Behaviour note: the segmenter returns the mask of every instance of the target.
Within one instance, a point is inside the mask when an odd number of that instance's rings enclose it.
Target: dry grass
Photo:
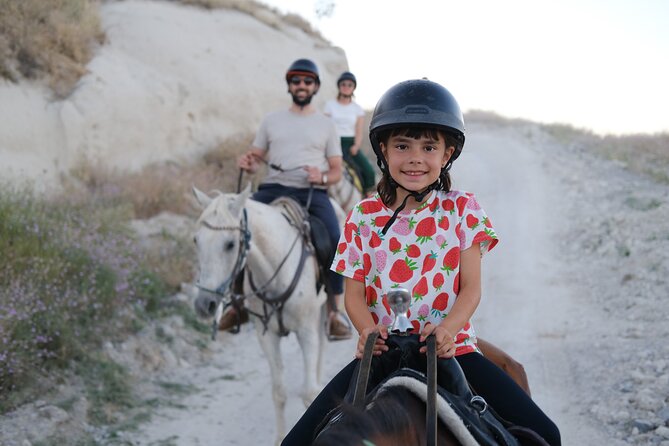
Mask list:
[[[527,120],[504,118],[492,112],[480,111],[468,112],[465,118],[466,122],[491,126],[532,125],[539,127],[552,136],[559,142],[585,150],[607,159],[616,161],[631,171],[648,176],[659,182],[669,184],[669,133],[645,134],[635,134],[619,136],[611,135],[600,136],[588,130],[578,128],[565,124],[538,124]]]
[[[195,203],[191,191],[192,185],[205,192],[216,190],[227,192],[236,191],[239,172],[236,158],[250,145],[253,134],[229,139],[204,155],[199,161],[187,164],[171,162],[148,165],[140,171],[132,173],[111,170],[101,165],[83,161],[71,172],[71,176],[63,179],[65,191],[60,197],[65,197],[68,203],[87,203],[94,202],[98,205],[126,209],[126,219],[147,219],[165,211],[197,218],[201,210]],[[176,289],[180,283],[192,281],[194,252],[191,239],[178,238],[165,234],[161,243],[145,249],[143,261],[169,286]],[[248,182],[250,176],[243,179]]]
[[[191,5],[202,7],[209,9],[233,9],[250,15],[269,26],[275,29],[279,29],[283,26],[288,25],[299,29],[309,36],[314,37],[324,42],[328,42],[310,23],[302,17],[292,13],[285,14],[280,13],[277,9],[253,0],[179,0],[181,3]]]
[[[632,171],[646,173],[656,180],[669,185],[669,133],[651,135],[641,134],[616,137],[617,136],[605,136],[594,149],[605,157],[622,162]]]
[[[659,182],[669,184],[669,133],[645,134],[635,134],[618,136],[612,135],[599,136],[588,131],[576,129],[567,125],[554,125],[543,125],[548,132],[561,141],[594,153],[604,158],[618,162],[626,168],[633,172],[646,175]]]
[[[45,79],[59,99],[67,96],[81,77],[86,73],[86,65],[90,60],[96,47],[104,42],[104,34],[101,29],[99,13],[99,0],[0,0],[0,77],[15,82],[25,79]],[[295,14],[283,15],[277,10],[254,0],[177,0],[181,3],[211,9],[233,9],[250,15],[276,30],[286,26],[293,26],[326,43],[326,39],[305,19]]]
[[[79,79],[85,72],[85,67],[92,56],[95,45],[103,42],[104,36],[101,30],[98,12],[98,3],[93,0],[0,0],[0,77],[16,82],[23,78],[28,79],[39,79],[45,77],[57,96],[62,97],[68,94]]]
[[[236,191],[239,172],[236,164],[238,155],[247,149],[251,142],[253,135],[246,135],[229,139],[204,155],[201,160],[193,163],[183,163],[167,162],[145,166],[141,171],[129,173],[109,169],[99,164],[94,164],[84,160],[71,172],[71,176],[63,180],[69,198],[78,197],[82,200],[94,199],[100,201],[129,203],[132,209],[132,217],[144,219],[152,217],[163,211],[167,211],[179,214],[195,216],[191,195],[191,187],[195,186],[205,192],[214,190],[229,191]]]

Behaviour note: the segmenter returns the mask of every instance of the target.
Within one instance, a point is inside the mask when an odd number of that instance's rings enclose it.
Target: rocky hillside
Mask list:
[[[38,186],[51,183],[62,173],[83,162],[96,163],[123,170],[137,170],[148,163],[166,160],[189,160],[226,141],[247,135],[254,131],[265,113],[288,103],[283,73],[293,60],[303,57],[315,59],[322,72],[323,85],[317,100],[322,101],[335,95],[334,79],[347,67],[345,53],[316,35],[307,33],[270,9],[256,11],[252,14],[232,9],[208,9],[164,1],[131,0],[120,2],[105,2],[100,6],[101,26],[106,37],[87,67],[87,74],[82,77],[70,95],[57,100],[46,84],[38,81],[0,82],[0,180],[36,179]]]

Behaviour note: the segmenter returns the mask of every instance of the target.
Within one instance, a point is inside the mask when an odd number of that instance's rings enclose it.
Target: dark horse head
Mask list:
[[[351,405],[347,405],[342,408],[342,414],[340,419],[321,432],[312,445],[317,446],[363,445],[386,446],[425,445],[427,440],[426,429],[426,404],[412,392],[402,387],[392,387],[379,395],[365,410],[357,409]],[[441,422],[438,429],[437,445],[458,446],[462,444],[455,437]]]

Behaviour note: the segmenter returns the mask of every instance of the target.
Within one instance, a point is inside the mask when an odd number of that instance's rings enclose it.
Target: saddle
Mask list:
[[[315,255],[318,264],[319,276],[317,283],[317,293],[323,285],[327,291],[329,288],[328,277],[327,273],[334,257],[335,251],[333,247],[325,224],[318,218],[309,214],[303,206],[296,200],[287,196],[283,196],[272,201],[271,205],[280,208],[283,215],[290,223],[301,231],[307,245],[311,247],[312,251]]]
[[[438,359],[436,363],[436,403],[437,417],[455,436],[463,445],[504,446],[534,445],[541,446],[548,445],[542,438],[529,429],[512,425],[498,416],[487,404],[484,399],[472,392],[466,380],[464,373],[455,359]],[[371,390],[363,395],[365,407],[373,403],[376,398],[393,387],[400,386],[410,391],[429,406],[430,393],[427,372],[429,366],[427,355],[419,353],[419,348],[426,344],[418,342],[418,335],[390,336],[386,343],[390,349],[382,355],[373,357],[368,372],[368,376],[365,388]],[[363,358],[357,365],[342,405],[330,412],[317,431],[321,432],[341,420],[343,407],[356,405],[361,379],[364,380],[365,367]],[[363,377],[359,378],[362,369]]]

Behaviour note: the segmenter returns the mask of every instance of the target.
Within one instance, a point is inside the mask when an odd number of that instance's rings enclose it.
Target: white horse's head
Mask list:
[[[204,209],[197,222],[197,227],[194,239],[196,245],[199,268],[198,278],[196,283],[199,289],[195,304],[196,311],[200,316],[205,317],[213,315],[221,298],[231,286],[240,264],[239,257],[245,254],[244,238],[248,236],[248,229],[244,217],[244,208],[250,193],[250,185],[239,194],[223,194],[218,192],[216,196],[210,197],[193,186],[193,192],[198,203]]]

